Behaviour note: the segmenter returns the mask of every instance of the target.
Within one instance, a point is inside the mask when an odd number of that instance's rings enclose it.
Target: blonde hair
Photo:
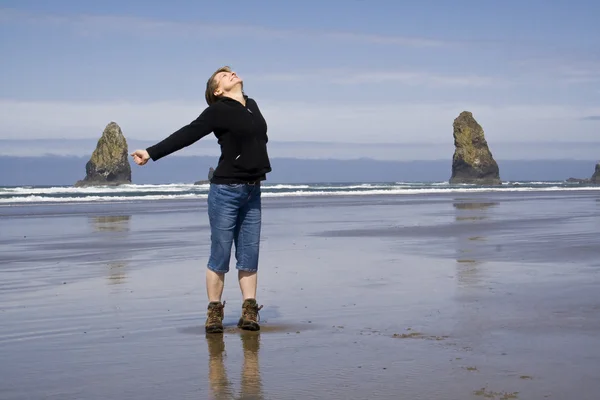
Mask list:
[[[215,80],[216,75],[222,72],[233,72],[229,66],[223,66],[216,70],[210,77],[207,82],[206,87],[205,97],[206,101],[209,106],[216,102],[220,96],[216,96],[214,93],[218,86],[217,82]],[[242,90],[243,93],[243,87]]]

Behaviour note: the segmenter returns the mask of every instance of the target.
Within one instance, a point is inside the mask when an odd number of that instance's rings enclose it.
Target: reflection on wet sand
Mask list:
[[[109,285],[116,285],[121,284],[125,282],[127,278],[126,270],[127,262],[112,262],[108,264],[109,271],[108,282]]]
[[[262,386],[258,354],[260,345],[260,334],[253,332],[242,332],[240,336],[242,343],[244,357],[241,374],[241,383],[239,399],[263,399]],[[209,382],[211,398],[217,400],[234,398],[234,390],[230,381],[228,378],[224,360],[226,354],[224,338],[223,334],[207,334],[206,338],[208,346],[209,356]]]
[[[120,232],[129,231],[129,223],[131,216],[129,215],[120,215],[116,216],[94,216],[88,217],[95,231],[99,232],[102,231],[109,231]]]
[[[461,199],[455,199],[453,205],[456,209],[463,210],[484,210],[498,205],[498,202],[477,202],[468,200],[464,202],[455,202]]]
[[[243,347],[244,360],[242,370],[242,374],[240,395],[244,398],[253,399],[262,399],[262,383],[260,377],[260,369],[258,356],[260,341],[260,334],[247,332],[240,335]]]
[[[123,237],[129,235],[131,215],[103,215],[101,216],[90,216],[89,221],[93,228],[93,232],[101,232],[105,233],[101,236],[104,246],[107,242],[119,242],[123,240]],[[126,273],[128,262],[123,260],[117,259],[107,263],[108,273],[108,285],[119,285],[125,283],[127,278],[127,273]]]
[[[484,220],[487,218],[484,216],[456,216],[456,221],[473,221]]]
[[[486,214],[482,213],[472,212],[473,211],[484,211],[490,208],[497,206],[499,204],[496,202],[484,202],[468,200],[458,202],[459,199],[455,199],[453,205],[456,210],[460,210],[456,216],[456,221],[469,221],[484,220],[488,218]],[[465,211],[461,213],[460,211]]]
[[[206,336],[208,346],[209,358],[209,369],[208,373],[211,397],[213,399],[228,399],[233,397],[233,393],[230,384],[224,362],[225,352],[225,345],[222,334],[211,334]]]
[[[459,283],[466,284],[473,284],[477,282],[477,268],[485,262],[476,255],[479,244],[487,239],[483,236],[475,235],[467,233],[466,235],[457,235],[456,261],[458,265],[458,269],[457,274]],[[460,201],[462,199],[456,199],[452,206],[457,210],[456,221],[462,223],[471,223],[488,219],[487,210],[498,205],[498,202],[484,202],[465,199]]]

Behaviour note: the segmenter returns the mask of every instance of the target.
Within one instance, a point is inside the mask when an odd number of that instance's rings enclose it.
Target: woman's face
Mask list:
[[[232,71],[233,72],[221,72],[217,74],[214,78],[217,84],[217,87],[214,93],[217,97],[218,96],[225,94],[229,92],[238,85],[242,85],[243,81],[236,73]]]

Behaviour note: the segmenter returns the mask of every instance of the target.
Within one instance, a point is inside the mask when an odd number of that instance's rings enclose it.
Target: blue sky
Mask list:
[[[96,138],[111,119],[119,123],[128,139],[159,140],[195,118],[206,106],[203,93],[207,77],[220,65],[230,65],[243,77],[246,93],[257,100],[269,123],[269,134],[273,141],[307,141],[369,143],[452,143],[452,121],[462,110],[470,110],[482,125],[493,151],[493,143],[548,142],[600,142],[600,4],[592,1],[379,1],[375,0],[333,1],[105,1],[101,2],[0,0],[0,53],[2,57],[0,80],[0,139]]]

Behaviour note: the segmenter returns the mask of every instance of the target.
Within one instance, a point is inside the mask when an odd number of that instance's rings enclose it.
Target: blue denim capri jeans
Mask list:
[[[207,267],[217,273],[227,273],[229,269],[232,245],[235,244],[236,269],[255,273],[258,269],[259,249],[261,226],[261,190],[259,182],[255,184],[215,184],[211,183],[208,196],[208,213],[211,231],[211,250]]]

